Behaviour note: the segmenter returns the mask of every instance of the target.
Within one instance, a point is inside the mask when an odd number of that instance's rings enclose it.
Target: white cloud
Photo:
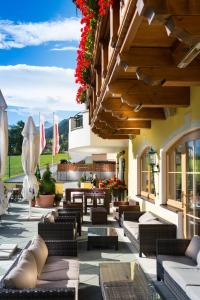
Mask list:
[[[76,104],[76,92],[78,87],[74,82],[74,70],[55,67],[47,67],[24,65],[10,65],[8,66],[0,66],[0,88],[9,106],[23,107],[22,113],[28,112],[33,115],[39,112],[46,113],[50,113],[54,111],[82,111],[84,106]]]
[[[60,47],[62,48],[56,47],[51,49],[51,51],[77,51],[78,48],[73,46],[67,46],[65,47]]]
[[[21,48],[28,46],[35,46],[40,45],[44,43],[50,42],[65,41],[79,41],[80,37],[80,29],[81,27],[79,18],[67,18],[62,20],[45,22],[33,23],[15,23],[11,21],[7,20],[0,20],[0,49]]]

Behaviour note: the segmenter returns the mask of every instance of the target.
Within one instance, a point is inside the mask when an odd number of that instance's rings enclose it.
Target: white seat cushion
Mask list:
[[[187,285],[200,285],[200,269],[193,267],[195,268],[180,268],[170,267],[172,268],[168,268],[167,272],[180,287],[185,291]]]
[[[130,221],[123,221],[123,226],[127,228],[127,229],[132,228],[138,228],[138,222]]]
[[[138,227],[136,228],[137,227],[133,227],[129,229],[129,231],[134,237],[134,238],[138,240],[139,236],[139,228]]]
[[[47,260],[42,272],[39,277],[40,280],[54,281],[55,280],[78,280],[79,278],[79,270],[80,264],[78,260],[76,259],[72,259],[68,257],[56,256],[49,256]]]
[[[186,286],[186,293],[191,300],[199,300],[200,298],[200,286],[194,286],[190,285],[192,286]]]

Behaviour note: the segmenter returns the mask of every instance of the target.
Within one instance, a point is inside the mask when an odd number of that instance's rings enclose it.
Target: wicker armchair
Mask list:
[[[77,226],[77,231],[79,232],[79,236],[81,236],[82,224],[82,220],[81,213],[79,209],[59,209],[58,212],[59,216],[57,217],[59,221],[60,220],[62,221],[60,222],[65,222],[65,218],[67,223],[68,222],[67,219],[71,217],[75,217],[76,218]]]
[[[129,205],[129,202],[127,201],[117,201],[113,203],[113,217],[117,220],[118,220],[120,227],[122,224],[122,217],[123,213],[128,211],[130,212],[135,211],[133,212],[138,211],[140,211],[140,206],[138,205]]]
[[[44,240],[48,247],[49,251],[49,255],[54,255],[55,252],[60,253],[56,255],[65,255],[66,252],[68,256],[77,256],[78,248],[78,246],[76,236],[76,228],[75,228],[73,223],[45,223],[39,222],[38,225],[38,233]],[[54,241],[54,243],[51,242]]]
[[[39,222],[38,225],[38,233],[45,241],[52,240],[76,240],[76,228],[74,225],[74,223],[66,223],[62,222],[58,223],[53,223]]]
[[[63,201],[63,211],[68,210],[68,211],[73,210],[77,210],[81,212],[81,217],[83,217],[83,203],[72,203],[65,201]],[[59,209],[59,211],[62,211],[62,209]]]

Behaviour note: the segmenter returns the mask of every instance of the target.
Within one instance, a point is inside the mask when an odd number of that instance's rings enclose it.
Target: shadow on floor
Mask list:
[[[101,293],[100,287],[99,286],[83,284],[80,284],[79,287],[79,300],[101,300],[103,299]]]

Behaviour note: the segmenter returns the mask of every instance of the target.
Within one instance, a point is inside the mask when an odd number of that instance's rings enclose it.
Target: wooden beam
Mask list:
[[[198,55],[200,52],[200,30],[199,26],[200,20],[200,1],[196,0],[192,1],[182,0],[175,1],[171,0],[138,0],[136,5],[138,14],[142,16],[146,17],[150,25],[154,21],[158,21],[165,26],[168,35],[174,37],[188,46],[187,52],[182,58],[178,64],[178,68],[184,68],[190,64]]]
[[[129,50],[134,39],[141,24],[143,20],[142,16],[139,16],[139,15],[136,9],[135,12],[131,20],[131,22],[128,29],[122,45],[121,48],[121,52],[124,52],[129,51]]]
[[[100,42],[101,50],[101,74],[103,78],[105,78],[107,73],[108,59],[108,40],[104,40]]]
[[[132,110],[126,111],[112,111],[112,116],[121,119],[123,119],[123,117],[127,117],[127,119],[157,119],[164,120],[166,119],[164,111],[162,108],[143,108],[138,112],[136,112]]]
[[[140,16],[142,16],[146,17],[150,25],[154,20],[166,21],[171,15],[176,15],[180,16],[191,15],[193,16],[200,15],[200,4],[199,0],[187,1],[189,0],[175,0],[177,1],[171,0],[137,0],[136,7],[137,11]]]
[[[190,89],[186,87],[155,87],[149,86],[145,84],[141,81],[135,80],[116,80],[115,82],[110,84],[107,88],[107,97],[112,96],[116,98],[122,97],[122,102],[132,106],[133,105],[126,101],[127,97],[132,99],[132,103],[135,103],[135,105],[143,104],[151,107],[151,103],[154,106],[158,105],[158,107],[167,106],[173,105],[174,107],[179,106],[186,106],[190,104]]]
[[[121,110],[117,111],[110,109],[109,111],[105,109],[102,110],[98,115],[99,118],[103,120],[111,120],[114,118],[121,120],[124,120],[132,118],[133,119],[165,119],[165,115],[163,109],[161,108],[144,108],[137,112],[134,111],[130,106],[128,111],[125,111]]]
[[[186,67],[199,55],[200,51],[200,16],[186,16],[183,18],[178,18],[174,16],[172,16],[166,21],[165,26],[168,35],[176,38],[184,44],[182,48],[182,56],[180,56],[180,50],[179,53],[179,60],[176,65],[180,68],[184,68]],[[174,57],[176,54],[176,52],[174,52]]]
[[[120,14],[120,0],[115,0],[111,6],[110,7],[110,46],[114,48],[116,44],[118,37],[119,22]]]
[[[175,92],[173,93],[167,91],[165,92],[166,88],[167,90],[168,88],[163,87],[164,91],[162,93],[160,92],[157,93],[155,92],[151,94],[145,95],[147,96],[136,94],[126,94],[122,95],[122,102],[127,104],[134,108],[139,105],[143,107],[180,107],[180,106],[184,107],[190,105],[190,90],[186,88],[185,91],[185,95],[183,90],[181,93],[176,94]]]
[[[99,136],[103,139],[117,139],[119,140],[124,139],[122,140],[126,139],[128,139],[131,137],[128,135],[119,135],[105,134],[102,133],[102,135],[100,132]]]
[[[96,79],[96,92],[97,98],[100,94],[102,81],[101,78],[101,67],[99,66],[97,66],[95,71]]]
[[[140,129],[113,129],[109,128],[105,127],[107,128],[104,127],[104,129],[100,129],[94,126],[92,129],[94,133],[98,134],[99,133],[107,134],[118,135],[139,135],[140,133]]]
[[[171,50],[170,48],[159,48],[151,47],[135,47],[130,49],[128,53],[122,53],[118,55],[118,63],[123,67],[126,72],[135,72],[138,66],[139,67],[164,67],[175,66]]]
[[[145,67],[139,67],[136,72],[137,76],[138,79],[143,81],[145,84],[153,86],[157,86],[161,85],[166,86],[175,86],[179,87],[184,86],[193,86],[200,85],[200,67],[189,67],[186,69],[172,68],[168,68],[160,67],[162,68],[154,67],[147,68]]]
[[[133,110],[130,106],[124,103],[122,103],[121,98],[104,98],[101,104],[101,107],[106,111],[110,111],[110,112],[114,111],[118,111],[122,112],[126,111]]]
[[[127,120],[129,121],[114,121],[112,122],[106,121],[107,126],[109,126],[111,128],[118,129],[134,129],[147,128],[151,128],[151,121],[149,120],[136,120],[132,121]]]
[[[121,129],[134,129],[147,128],[151,128],[151,121],[149,120],[143,120],[119,121],[114,121],[110,122],[105,120],[104,121],[97,119],[95,122],[94,126],[99,129],[105,129],[106,127],[110,128],[114,130]]]

